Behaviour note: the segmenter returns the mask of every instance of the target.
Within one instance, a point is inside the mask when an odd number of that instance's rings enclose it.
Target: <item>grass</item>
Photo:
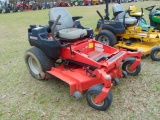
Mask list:
[[[24,62],[24,54],[26,50],[30,48],[28,41],[27,30],[30,24],[44,25],[48,23],[48,10],[43,10],[39,11],[35,11],[18,13],[2,14],[0,16],[0,43],[0,85],[0,119],[7,120],[35,120],[56,119],[64,120],[62,119],[71,120],[88,120],[93,119],[91,120],[101,119],[99,120],[110,119],[117,120],[121,119],[128,120],[160,120],[160,77],[159,73],[160,69],[160,63],[152,61],[149,56],[145,57],[142,61],[142,70],[139,76],[133,77],[130,76],[126,79],[121,79],[120,84],[112,89],[113,95],[113,102],[111,106],[108,110],[103,112],[92,109],[87,103],[84,94],[84,98],[80,101],[74,101],[72,97],[69,94],[69,86],[65,83],[55,78],[50,80],[41,82],[34,79],[28,72]],[[99,5],[95,6],[75,7],[69,7],[67,8],[73,16],[83,16],[84,18],[80,20],[84,26],[95,28],[97,20],[100,19],[96,12],[98,9],[101,13],[105,13],[104,12],[105,5]],[[142,6],[144,8],[153,4],[160,5],[160,3],[156,1],[144,1],[146,2],[128,3],[123,3],[124,7],[127,9],[130,4],[135,4],[139,11]],[[144,10],[145,18],[148,19],[148,12]],[[111,7],[114,4],[110,4],[110,16],[112,16],[112,12]]]

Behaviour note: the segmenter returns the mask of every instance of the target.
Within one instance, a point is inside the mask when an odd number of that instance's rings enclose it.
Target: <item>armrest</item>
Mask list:
[[[65,44],[62,44],[61,47],[70,47],[72,45],[69,43]]]
[[[54,24],[55,20],[51,20],[47,23],[51,26]],[[61,25],[60,21],[59,23],[58,21],[57,25]]]
[[[72,17],[72,19],[73,21],[83,18],[82,16],[76,16]]]

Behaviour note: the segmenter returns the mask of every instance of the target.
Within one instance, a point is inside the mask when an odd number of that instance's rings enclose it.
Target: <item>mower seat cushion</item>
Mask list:
[[[128,25],[133,25],[137,23],[137,19],[130,17],[129,18],[125,18],[125,24]],[[123,22],[123,19],[119,19],[119,21]]]
[[[87,33],[86,29],[70,28],[66,28],[66,29],[59,30],[59,36],[60,38],[71,39],[75,39],[82,38],[87,35]]]
[[[142,15],[142,12],[136,12],[134,13],[130,13],[131,16],[135,17],[139,17],[144,15],[144,12]]]
[[[130,12],[129,10],[129,15],[133,17],[139,17],[145,15],[141,12],[136,12],[136,7],[134,5],[130,5],[129,8]]]

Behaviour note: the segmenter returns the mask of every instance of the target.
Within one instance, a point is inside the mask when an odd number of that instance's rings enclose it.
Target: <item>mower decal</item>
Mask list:
[[[154,18],[160,18],[160,16],[154,16]]]
[[[155,34],[150,34],[149,37],[152,38],[156,38],[158,36]]]
[[[93,43],[89,43],[88,48],[93,48]]]
[[[115,24],[117,23],[113,21],[109,22],[111,21],[107,22],[104,22],[104,24]]]
[[[103,46],[102,44],[96,43],[95,44],[95,50],[101,52],[103,52],[104,51]]]
[[[37,40],[38,40],[38,38],[33,36],[30,36],[30,39]]]
[[[98,43],[95,43],[95,47],[103,48],[103,45]]]
[[[97,51],[102,52],[105,50],[103,48],[95,47],[96,52]]]

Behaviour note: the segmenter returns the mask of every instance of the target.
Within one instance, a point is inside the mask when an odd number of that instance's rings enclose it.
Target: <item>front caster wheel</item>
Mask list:
[[[119,79],[117,78],[113,78],[112,81],[113,85],[115,86],[119,84]]]
[[[94,100],[98,94],[99,95],[101,93],[103,86],[104,85],[96,85],[92,87],[87,91],[86,96],[87,101],[89,105],[95,109],[102,111],[106,111],[104,110],[108,109],[112,102],[112,95],[111,91],[109,92],[107,97],[99,104],[95,103]]]
[[[123,76],[123,78],[127,78],[127,74],[128,75],[126,71],[123,70],[122,72]]]
[[[129,71],[129,67],[134,63],[136,59],[134,58],[128,58],[123,62],[122,66],[122,70],[126,71],[128,75],[130,75],[135,76],[139,74],[141,70],[141,64],[138,65],[135,69],[131,71],[130,69]]]
[[[150,56],[152,60],[156,61],[160,61],[160,47],[158,46],[156,47],[154,47],[151,51]]]

